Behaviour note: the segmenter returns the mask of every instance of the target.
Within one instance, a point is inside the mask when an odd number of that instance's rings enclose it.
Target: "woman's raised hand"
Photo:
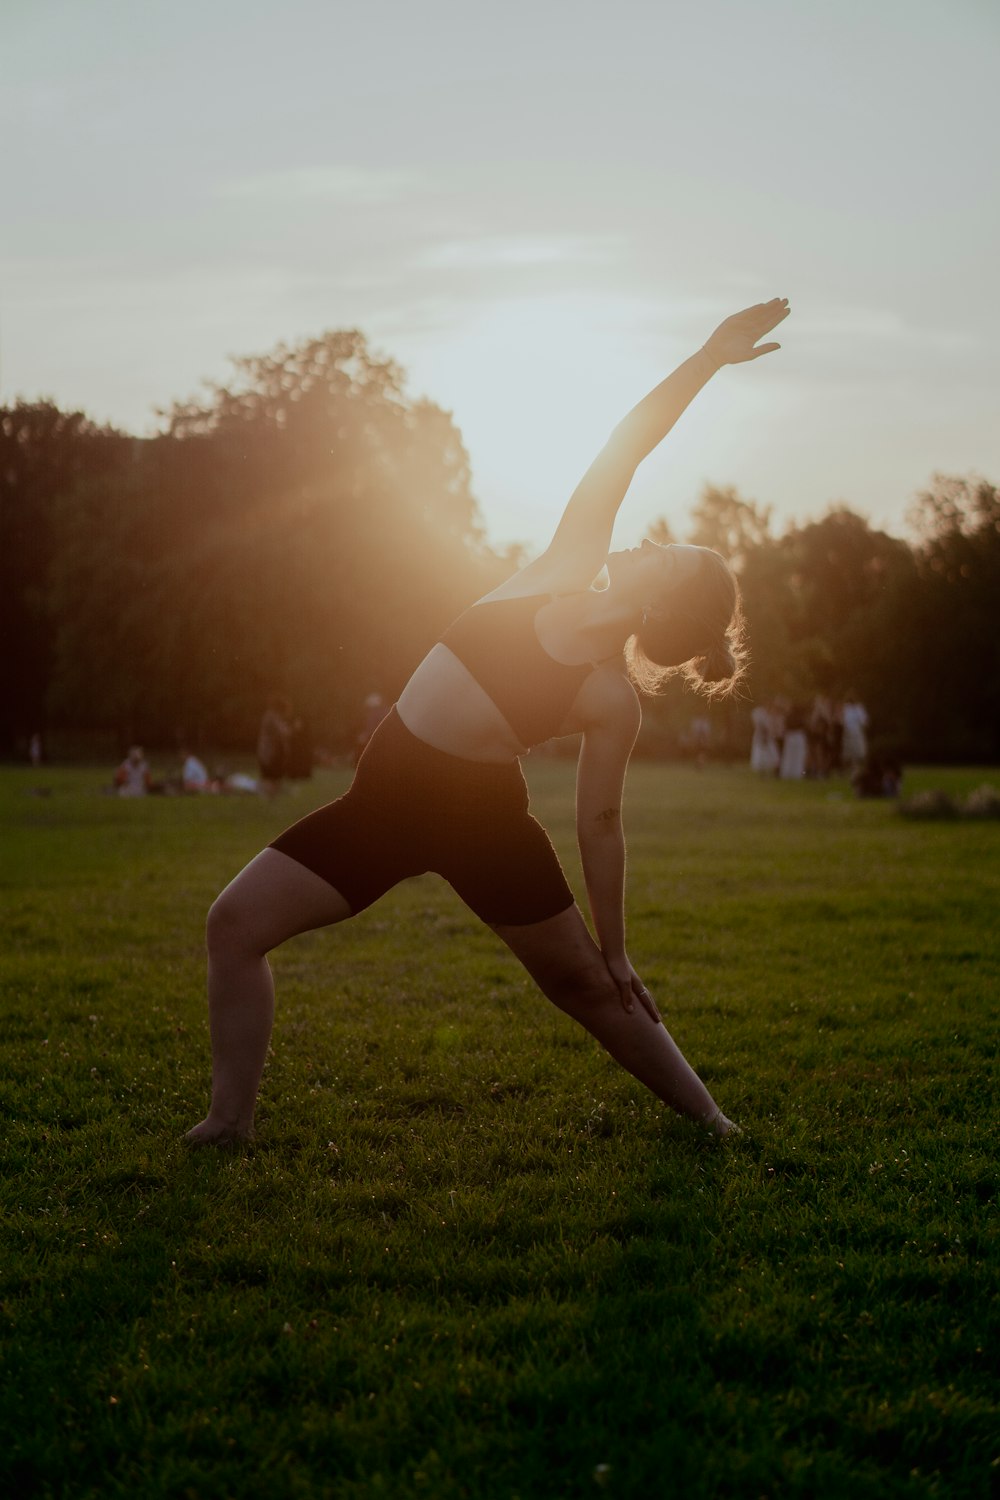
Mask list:
[[[758,341],[788,316],[790,311],[787,298],[775,298],[768,302],[755,305],[725,319],[705,343],[703,348],[717,367],[749,361],[780,348],[780,343],[774,342],[758,345]]]

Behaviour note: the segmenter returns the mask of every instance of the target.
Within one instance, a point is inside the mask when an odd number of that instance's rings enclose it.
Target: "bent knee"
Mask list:
[[[218,896],[210,908],[206,921],[206,944],[211,954],[254,946],[252,939],[252,929],[244,904],[235,893],[227,889]]]

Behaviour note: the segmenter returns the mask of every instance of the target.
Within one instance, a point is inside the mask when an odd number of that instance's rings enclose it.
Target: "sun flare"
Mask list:
[[[522,298],[500,301],[428,347],[427,342],[407,361],[412,385],[434,392],[435,399],[452,410],[467,446],[489,475],[488,489],[474,469],[474,486],[495,522],[503,506],[503,538],[543,539],[553,528],[570,493],[618,420],[668,369],[673,350],[665,348],[661,363],[643,346],[648,314],[637,300],[626,297],[569,295],[558,298]]]

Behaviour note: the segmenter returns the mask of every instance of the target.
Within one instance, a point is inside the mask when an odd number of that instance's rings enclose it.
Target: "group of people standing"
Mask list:
[[[780,697],[756,705],[752,711],[751,768],[756,772],[793,780],[809,777],[822,779],[841,771],[852,777],[865,763],[868,755],[868,716],[866,708],[852,690],[841,700],[817,693],[810,706]]]

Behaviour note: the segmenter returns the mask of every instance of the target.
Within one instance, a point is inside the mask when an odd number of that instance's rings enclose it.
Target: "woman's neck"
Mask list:
[[[581,597],[579,616],[574,625],[581,639],[587,643],[591,660],[598,661],[612,658],[621,653],[627,640],[638,628],[641,621],[641,611],[635,604],[616,595],[612,588],[601,591],[593,590]]]

